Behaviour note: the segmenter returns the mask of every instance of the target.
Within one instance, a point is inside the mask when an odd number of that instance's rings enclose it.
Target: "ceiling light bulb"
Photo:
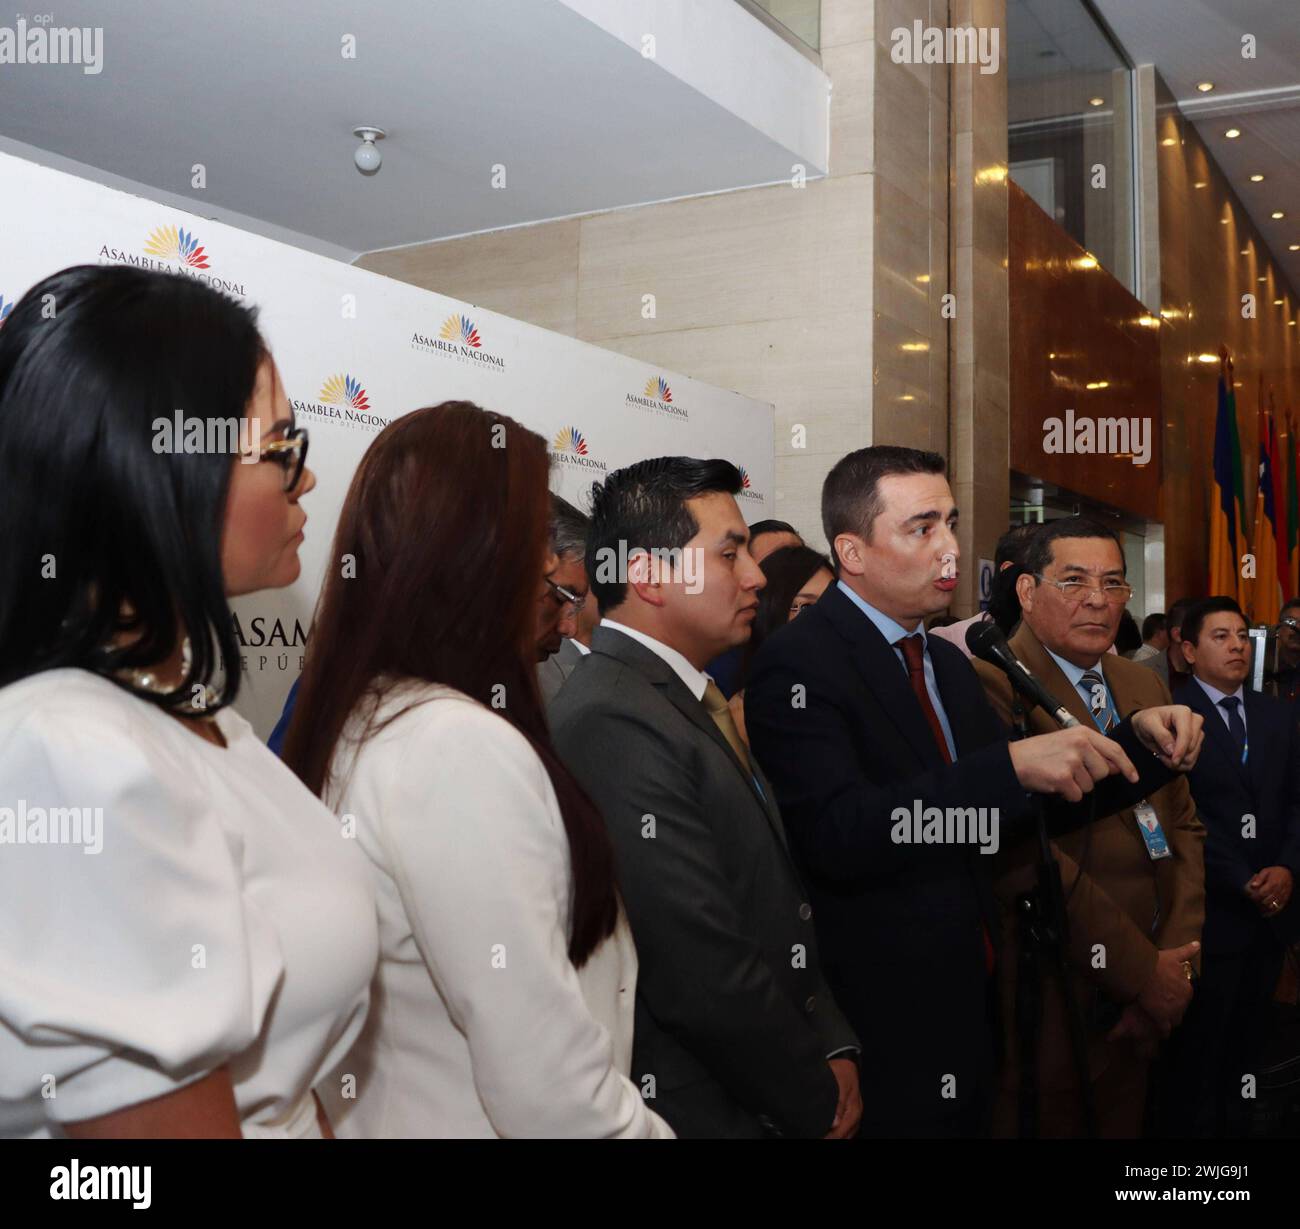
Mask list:
[[[384,130],[370,126],[355,127],[352,134],[362,139],[362,143],[354,153],[354,162],[358,170],[364,174],[372,175],[378,171],[382,163],[382,155],[374,141],[386,137]]]
[[[1100,97],[1094,97],[1089,99],[1089,104],[1095,107],[1102,106],[1105,100]]]
[[[1282,211],[1274,211],[1271,215],[1272,219],[1276,220],[1280,220],[1285,217],[1285,213]]]
[[[1205,81],[1197,84],[1198,91],[1205,93],[1212,91],[1215,88],[1212,82]]]
[[[1265,178],[1263,174],[1257,174],[1250,175],[1250,181],[1254,183],[1262,182]]]
[[[1225,136],[1229,139],[1235,139],[1240,137],[1241,133],[1239,129],[1235,128],[1226,129]]]

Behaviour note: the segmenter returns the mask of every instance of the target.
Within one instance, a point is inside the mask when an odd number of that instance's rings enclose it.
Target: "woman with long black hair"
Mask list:
[[[552,749],[536,680],[536,609],[545,592],[549,505],[546,441],[511,419],[459,401],[405,414],[376,437],[354,476],[338,525],[332,557],[351,563],[329,573],[315,618],[300,693],[285,745],[285,761],[340,815],[372,862],[380,912],[381,960],[374,988],[375,1009],[358,1045],[340,1066],[325,1103],[341,1137],[470,1136],[664,1137],[672,1133],[629,1080],[637,960],[615,885],[613,852],[602,817]]]
[[[377,951],[375,904],[364,863],[330,814],[272,755],[231,707],[239,692],[240,659],[227,598],[294,582],[305,516],[299,502],[315,483],[282,386],[251,309],[193,280],[130,268],[78,266],[47,277],[18,300],[0,331],[0,1136],[318,1136],[328,1131],[312,1089],[362,1028]]]

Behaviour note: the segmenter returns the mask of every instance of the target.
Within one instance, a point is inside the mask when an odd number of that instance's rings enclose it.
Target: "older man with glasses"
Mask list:
[[[1049,969],[1036,967],[1033,945],[1025,947],[1025,895],[1035,887],[1037,851],[1034,839],[1003,843],[996,869],[996,890],[1004,924],[1000,968],[1004,1061],[994,1132],[1009,1136],[1036,1117],[1039,1135],[1060,1137],[1085,1134],[1085,1105],[1091,1101],[1098,1135],[1132,1138],[1141,1133],[1149,1064],[1160,1042],[1178,1025],[1191,999],[1204,914],[1203,829],[1182,774],[1147,798],[1053,842],[1066,900],[1068,977],[1083,1026],[1089,1088],[1082,1089],[1070,1038],[1066,996]],[[1109,652],[1132,591],[1126,580],[1123,550],[1115,533],[1099,523],[1076,517],[1050,522],[1032,539],[1017,586],[1023,622],[1009,643],[1017,656],[1075,718],[1107,733],[1136,710],[1170,704],[1169,692],[1153,672]],[[1005,674],[977,660],[975,665],[994,708],[1010,723],[1015,702]],[[1051,719],[1038,708],[1027,716],[1031,734],[1054,729]]]
[[[595,602],[588,600],[589,583],[584,562],[589,518],[560,496],[551,494],[550,558],[539,599],[537,643],[538,680],[543,702],[549,705],[582,657],[589,651],[592,631],[599,618]]]

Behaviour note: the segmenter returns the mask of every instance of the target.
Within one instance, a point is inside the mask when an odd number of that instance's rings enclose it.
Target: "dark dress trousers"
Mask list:
[[[1248,752],[1246,765],[1223,717],[1198,682],[1190,682],[1179,697],[1204,717],[1205,744],[1190,777],[1192,795],[1205,828],[1206,901],[1201,981],[1159,1077],[1160,1133],[1181,1136],[1241,1135],[1247,1132],[1253,1100],[1242,1096],[1242,1076],[1254,1075],[1259,1084],[1258,1062],[1266,1034],[1270,1003],[1284,960],[1284,947],[1300,934],[1300,906],[1294,893],[1287,907],[1275,917],[1265,918],[1244,893],[1244,884],[1264,867],[1282,865],[1300,879],[1300,733],[1293,704],[1247,690],[1243,693]]]
[[[897,654],[869,618],[834,584],[818,602],[768,639],[759,651],[745,691],[745,715],[752,748],[774,785],[799,866],[809,886],[830,985],[862,1042],[863,1135],[962,1136],[986,1131],[993,1087],[997,1009],[989,980],[987,939],[997,946],[997,915],[991,887],[993,858],[971,845],[897,843],[893,838],[895,808],[997,808],[1001,843],[1022,830],[1031,808],[1011,764],[1007,728],[994,712],[969,661],[959,649],[935,636],[927,644],[958,757],[947,765]],[[1105,815],[1171,778],[1124,722],[1113,732],[1143,778],[1135,785],[1113,776],[1096,787],[1096,814]],[[1076,807],[1050,800],[1047,811],[1050,832],[1069,831],[1093,815],[1087,799]]]
[[[601,809],[615,848],[619,882],[639,959],[632,1080],[655,1096],[652,1105],[682,1137],[823,1137],[832,1127],[839,1091],[827,1057],[858,1044],[823,979],[808,899],[789,855],[772,789],[759,771],[752,778],[706,711],[671,667],[648,647],[612,628],[600,626],[593,635],[592,652],[576,666],[548,711],[557,751]]]

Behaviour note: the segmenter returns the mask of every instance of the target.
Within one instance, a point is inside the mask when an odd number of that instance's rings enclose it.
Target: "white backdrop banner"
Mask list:
[[[310,619],[326,566],[336,521],[352,472],[376,433],[410,409],[462,398],[511,416],[546,437],[553,457],[552,488],[584,509],[591,482],[638,459],[661,455],[724,457],[741,467],[745,483],[739,501],[747,522],[774,515],[773,407],[549,331],[305,251],[0,153],[0,317],[31,284],[68,265],[122,263],[200,279],[259,308],[259,319],[300,423],[311,431],[310,464],[319,482],[304,504],[309,516],[299,581],[289,588],[235,601],[245,678],[238,708],[266,738],[302,663]],[[466,490],[465,499],[492,499],[492,492]]]

